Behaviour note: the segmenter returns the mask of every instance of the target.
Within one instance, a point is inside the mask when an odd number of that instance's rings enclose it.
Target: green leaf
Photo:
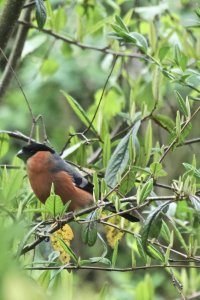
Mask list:
[[[175,222],[170,219],[170,223],[173,227],[173,229],[175,233],[177,238],[185,250],[187,254],[188,251],[188,247],[183,237],[182,236],[182,235],[179,230],[175,223]]]
[[[197,7],[195,10],[196,15],[200,18],[200,7]]]
[[[0,158],[1,158],[8,152],[9,146],[9,138],[8,134],[4,133],[0,133]]]
[[[137,201],[138,205],[143,203],[150,194],[152,192],[153,188],[153,179],[148,180],[144,185],[143,184],[141,191],[140,189],[137,195]]]
[[[116,14],[115,19],[117,23],[122,29],[128,33],[129,31],[127,27],[124,23],[122,19],[121,20],[120,16],[117,16]]]
[[[57,61],[53,59],[45,59],[40,69],[40,72],[42,76],[50,76],[54,74],[55,74],[59,67],[59,65]]]
[[[101,257],[105,257],[106,256],[108,251],[107,244],[104,240],[100,234],[99,232],[98,234],[97,234],[100,241],[103,246],[103,252],[101,256]]]
[[[133,189],[135,185],[135,172],[131,170],[126,176],[121,183],[119,189],[120,192],[125,195]]]
[[[40,285],[45,289],[47,289],[49,285],[51,277],[51,272],[50,270],[47,270],[43,271],[37,280]]]
[[[159,177],[163,176],[167,176],[167,172],[163,170],[162,165],[162,164],[157,162],[153,162],[150,166],[150,171],[152,172],[154,180],[155,179],[157,179]]]
[[[156,208],[150,213],[145,222],[141,232],[142,240],[142,244],[147,254],[149,254],[148,251],[147,247],[148,245],[148,238],[151,237],[157,238],[159,234],[160,233],[162,220],[160,216],[163,209],[167,207],[171,202],[172,201],[168,201],[164,203]]]
[[[110,135],[107,133],[104,138],[103,151],[103,165],[106,169],[109,159],[110,159],[111,151],[111,142]]]
[[[162,61],[165,57],[169,51],[170,50],[170,46],[164,46],[160,48],[159,51],[158,56],[161,62],[162,62]]]
[[[153,54],[154,53],[155,53],[157,49],[157,40],[158,42],[157,33],[156,27],[154,23],[155,22],[150,22],[150,28],[149,35],[149,39]]]
[[[84,110],[76,100],[64,91],[61,91],[67,100],[69,104],[73,110],[76,115],[77,115],[79,119],[84,125],[89,126],[90,122],[90,121],[87,116],[85,111]],[[95,130],[93,126],[92,124],[91,128],[95,133]]]
[[[16,198],[16,199],[20,196],[21,190],[21,188],[23,184],[25,174],[23,170],[13,170],[8,174],[6,167],[3,171],[3,172],[0,184],[2,185],[2,196],[1,200],[6,202],[7,203],[11,201]]]
[[[187,66],[187,63],[188,59],[186,55],[182,52],[181,53],[180,49],[178,45],[175,45],[174,52],[174,60],[176,64],[180,67],[181,67],[182,70],[185,70]]]
[[[137,248],[139,253],[141,257],[145,264],[147,261],[147,256],[144,250],[141,239],[142,238],[136,237]]]
[[[46,9],[44,3],[44,1],[42,0],[35,0],[36,10],[36,18],[39,29],[42,29],[44,27],[46,20],[47,15],[46,14]]]
[[[131,43],[135,45],[141,50],[146,53],[148,48],[148,44],[147,41],[144,36],[137,32],[128,32],[126,27],[124,28],[125,25],[123,26],[119,19],[120,25],[116,24],[112,24],[112,28],[114,29],[116,33],[112,33],[111,32],[110,37],[124,41],[126,43]],[[122,19],[121,21],[123,22]]]
[[[98,201],[100,196],[99,186],[99,182],[98,177],[96,171],[93,175],[93,184],[94,186],[93,193],[95,197],[95,201]]]
[[[109,286],[109,283],[107,282],[105,282],[102,287],[100,291],[97,299],[100,300],[106,300],[107,298]]]
[[[156,66],[153,73],[152,84],[152,91],[155,102],[159,101],[160,97],[161,80],[161,75],[160,68],[157,66]]]
[[[112,256],[112,267],[114,268],[116,264],[117,257],[118,253],[118,240],[115,244]]]
[[[200,177],[200,170],[195,168],[193,165],[187,163],[183,163],[183,165],[187,171],[193,172],[192,173],[195,177],[199,179]]]
[[[175,125],[173,120],[167,116],[166,115],[158,114],[155,116],[154,117],[154,118],[158,124],[159,124],[163,127],[169,132],[172,132],[170,131],[174,130]]]
[[[55,15],[54,20],[54,27],[56,32],[58,32],[63,29],[65,25],[67,20],[66,15],[66,13],[64,7],[59,7]]]
[[[139,48],[145,52],[146,52],[148,48],[148,44],[147,41],[144,36],[136,32],[131,32],[130,34],[129,32],[129,36],[133,39],[132,40]]]
[[[177,91],[175,91],[176,96],[179,104],[179,106],[182,112],[185,116],[188,116],[188,112],[185,101],[184,100],[180,93]]]
[[[97,239],[97,220],[96,222],[97,216],[97,211],[95,211],[88,215],[89,216],[85,219],[89,222],[85,224],[83,224],[82,233],[82,238],[83,242],[89,246],[93,246],[95,243]]]
[[[179,111],[177,111],[176,120],[176,133],[177,137],[180,137],[181,133],[181,119]]]
[[[66,253],[70,255],[70,257],[75,261],[73,262],[78,263],[78,258],[72,249],[66,244],[64,240],[63,240],[57,236],[56,238],[57,238],[61,246]]]
[[[50,213],[52,217],[58,216],[58,215],[63,213],[64,204],[63,203],[61,199],[58,195],[53,194],[49,196],[45,203],[45,207],[48,212]]]
[[[125,169],[127,165],[129,158],[129,146],[128,148],[129,143],[129,139],[132,134],[132,138],[136,137],[138,130],[140,126],[140,121],[138,121],[138,123],[137,121],[131,130],[130,130],[124,138],[122,138],[112,155],[108,163],[108,164],[105,175],[105,180],[108,186],[110,187],[114,187],[117,181],[117,174],[122,173]]]
[[[194,208],[197,212],[200,217],[200,198],[198,196],[194,195],[189,195],[189,198]]]
[[[161,234],[165,241],[168,243],[170,242],[170,236],[171,234],[169,229],[166,223],[164,223],[166,222],[162,220],[162,223]]]
[[[97,262],[109,265],[111,265],[111,264],[110,260],[104,257],[91,257],[93,258],[89,258],[89,261],[92,263],[99,263]]]
[[[145,155],[143,159],[143,165],[146,166],[149,161],[151,155],[152,147],[152,128],[151,121],[149,121],[145,136],[144,147]]]
[[[153,245],[149,244],[148,244],[147,248],[147,252],[149,256],[155,259],[157,259],[163,262],[165,261],[163,254],[155,247]]]
[[[65,150],[64,151],[61,157],[64,159],[65,158],[73,153],[77,150],[84,144],[86,143],[85,141],[81,141],[73,145]]]
[[[179,66],[180,61],[181,57],[181,54],[179,46],[176,44],[174,47],[174,59],[177,65]]]
[[[174,232],[172,231],[170,235],[170,242],[167,248],[165,255],[165,264],[168,264],[170,256],[171,248],[173,247],[174,239]]]

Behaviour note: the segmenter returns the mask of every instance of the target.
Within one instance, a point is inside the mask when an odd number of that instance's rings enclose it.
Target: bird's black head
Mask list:
[[[52,153],[53,154],[56,152],[51,148],[43,144],[37,143],[30,143],[22,148],[17,154],[17,156],[25,162],[32,156],[35,154],[40,151],[47,151]]]

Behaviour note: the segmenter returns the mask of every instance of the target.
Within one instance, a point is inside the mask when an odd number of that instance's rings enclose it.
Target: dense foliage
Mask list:
[[[0,28],[0,73],[1,77],[0,94],[0,208],[0,273],[2,285],[0,299],[10,300],[77,299],[131,299],[144,300],[159,299],[200,299],[200,234],[199,230],[200,204],[200,174],[199,145],[200,139],[198,130],[200,90],[200,10],[198,1],[128,1],[124,0],[112,1],[71,1],[37,0],[19,4],[14,0],[0,0],[0,24],[9,30],[12,24],[6,24],[5,11],[9,15],[13,5],[17,5],[20,13],[6,44],[2,42],[1,35],[4,31]],[[94,209],[86,208],[71,215],[53,191],[44,206],[37,200],[30,187],[23,164],[16,156],[17,151],[32,138],[41,142],[47,141],[63,158],[72,162],[94,183]],[[129,211],[141,219],[139,223],[130,223],[119,216],[121,209]],[[114,204],[118,213],[114,215],[103,209],[105,197]]]

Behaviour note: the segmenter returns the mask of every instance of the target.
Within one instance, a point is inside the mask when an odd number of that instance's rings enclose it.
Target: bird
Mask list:
[[[90,205],[94,202],[93,195],[93,184],[84,177],[74,166],[62,159],[60,155],[53,149],[45,144],[32,142],[22,147],[22,149],[17,153],[17,157],[24,161],[26,165],[27,173],[32,190],[38,199],[44,204],[51,193],[52,185],[53,183],[55,195],[59,195],[64,205],[70,200],[69,211],[75,211]],[[126,212],[120,216],[132,222],[139,222],[138,218]],[[106,209],[116,213],[115,205],[111,204]],[[106,198],[104,202],[108,201]]]

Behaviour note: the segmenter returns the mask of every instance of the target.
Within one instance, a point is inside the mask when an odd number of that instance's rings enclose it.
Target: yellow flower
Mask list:
[[[118,229],[108,225],[105,226],[106,237],[109,245],[113,248],[114,248],[117,241],[121,240],[124,234],[124,232],[123,232]],[[109,223],[116,224],[116,225],[120,223],[120,217],[118,216],[114,216],[110,218],[109,218],[107,222]]]
[[[69,263],[70,259],[70,255],[66,253],[60,244],[59,239],[62,239],[69,247],[70,245],[70,241],[73,240],[74,236],[73,232],[71,228],[68,224],[65,224],[62,228],[58,230],[53,234],[52,234],[50,239],[51,239],[52,246],[55,251],[59,251],[60,253],[60,254],[59,258],[61,262],[65,264]]]

